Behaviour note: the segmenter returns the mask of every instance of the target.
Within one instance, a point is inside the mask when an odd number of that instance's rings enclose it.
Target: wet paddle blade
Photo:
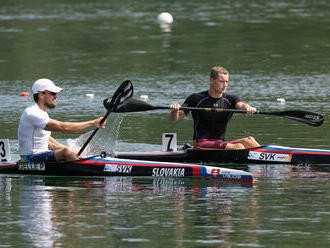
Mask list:
[[[324,121],[324,117],[321,115],[313,112],[301,110],[288,110],[288,111],[268,112],[258,112],[259,114],[263,114],[278,115],[283,117],[286,118],[294,120],[313,126],[321,126]]]
[[[120,85],[112,97],[113,98],[106,98],[103,102],[105,108],[111,111],[113,111],[118,108],[120,108],[123,103],[127,100],[132,97],[133,93],[134,93],[133,86],[130,80],[126,80]]]

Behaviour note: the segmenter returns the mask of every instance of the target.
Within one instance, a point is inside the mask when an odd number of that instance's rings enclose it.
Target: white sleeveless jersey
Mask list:
[[[46,126],[50,119],[48,113],[39,108],[39,107],[36,103],[31,106],[25,109],[20,119],[18,131],[19,151],[21,155],[29,155],[38,153],[48,151],[48,143],[51,132],[44,130]]]

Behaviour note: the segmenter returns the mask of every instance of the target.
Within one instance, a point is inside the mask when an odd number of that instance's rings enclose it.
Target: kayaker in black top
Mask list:
[[[225,142],[225,134],[227,126],[232,116],[232,113],[226,112],[216,112],[196,111],[192,111],[192,114],[194,122],[194,149],[223,149],[230,150],[243,149],[260,146],[253,137],[247,137],[227,142]],[[249,104],[242,102],[238,96],[232,95],[225,93],[226,89],[228,85],[229,75],[228,71],[222,67],[216,66],[212,68],[210,75],[210,85],[209,90],[193,94],[188,97],[183,104],[183,106],[191,107],[210,108],[239,109],[246,110],[248,116],[252,115],[256,110],[256,108],[250,106]],[[170,117],[170,121],[175,122],[181,119],[190,112],[189,111],[178,110],[181,106],[176,103],[170,105],[171,110]]]

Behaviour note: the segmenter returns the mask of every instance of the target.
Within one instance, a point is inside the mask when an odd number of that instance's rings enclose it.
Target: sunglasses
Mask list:
[[[48,93],[53,96],[57,95],[57,93],[49,91],[45,91],[43,92],[44,94]]]

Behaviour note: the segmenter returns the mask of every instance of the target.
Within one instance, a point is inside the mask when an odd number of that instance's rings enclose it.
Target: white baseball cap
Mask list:
[[[63,89],[55,85],[51,80],[44,78],[40,79],[37,79],[39,80],[35,81],[32,87],[32,90],[33,94],[37,94],[38,92],[42,92],[46,90],[47,90],[51,92],[58,93],[63,90]]]

